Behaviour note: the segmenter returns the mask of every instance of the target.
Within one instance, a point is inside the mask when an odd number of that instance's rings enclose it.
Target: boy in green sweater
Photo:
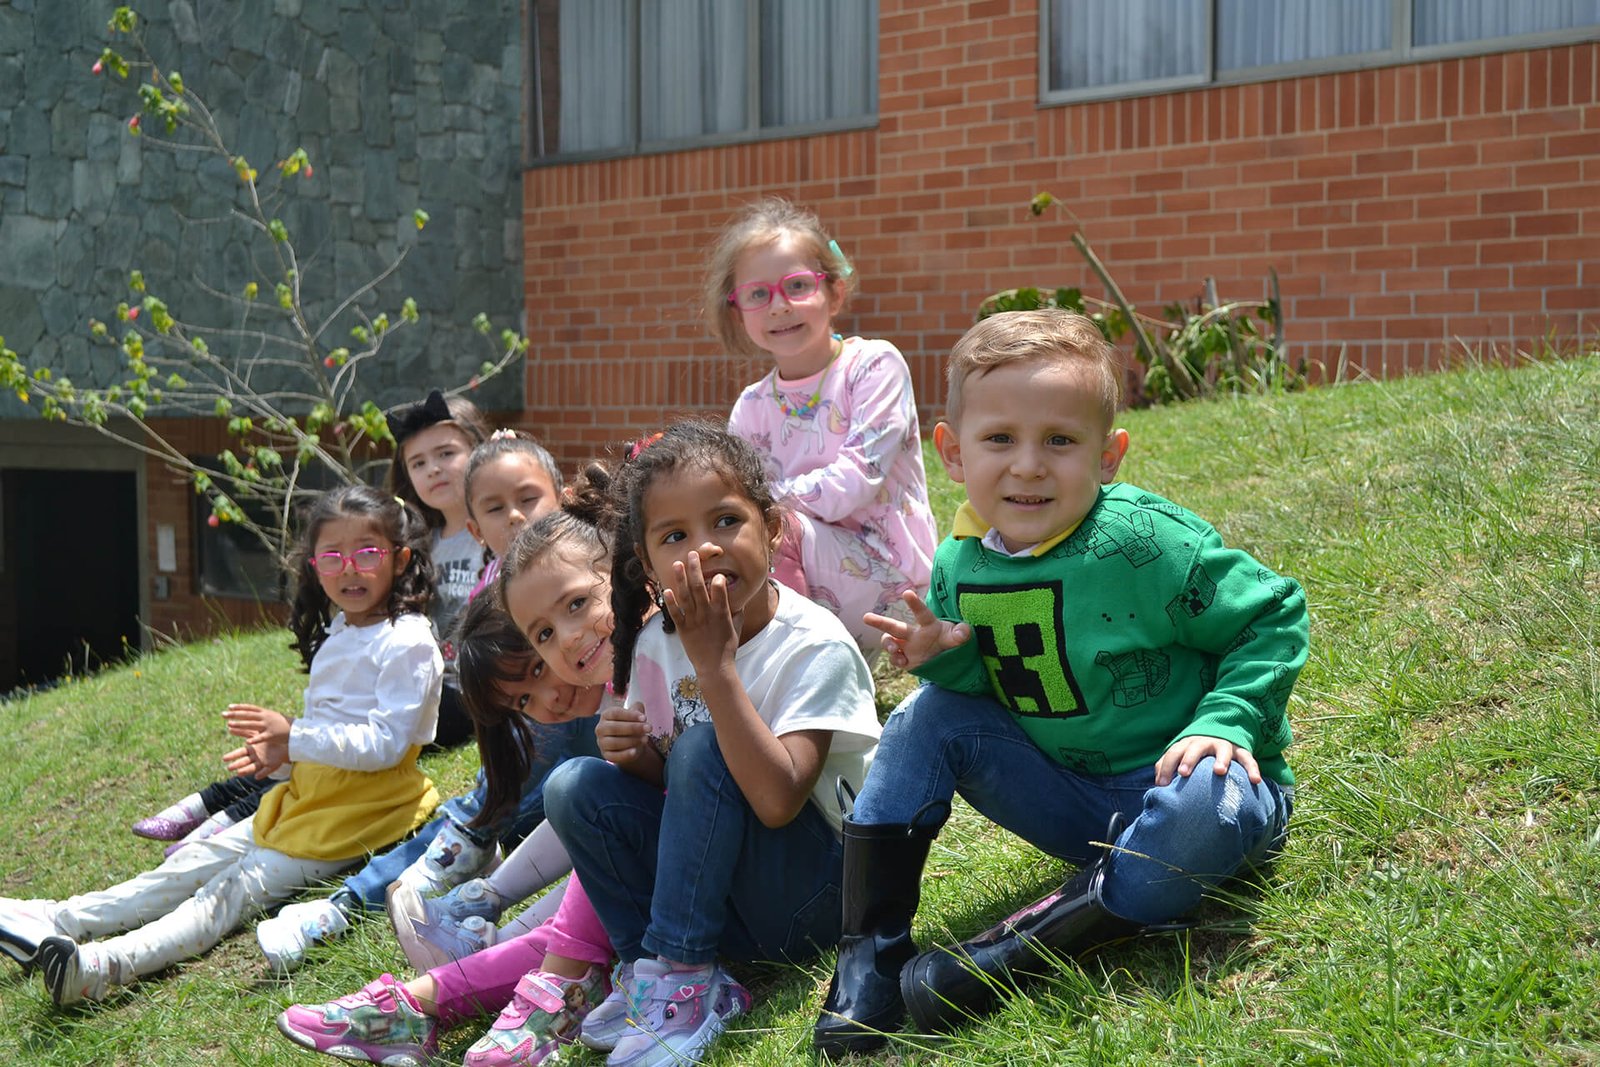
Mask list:
[[[1049,968],[1046,960],[1191,912],[1208,889],[1279,848],[1286,832],[1295,781],[1282,752],[1291,740],[1285,703],[1307,655],[1308,629],[1304,591],[1243,552],[1226,548],[1212,526],[1175,504],[1114,479],[1128,445],[1128,433],[1113,426],[1122,380],[1114,351],[1088,318],[1057,310],[992,315],[971,329],[954,348],[948,368],[948,417],[935,428],[934,442],[951,477],[968,489],[952,535],[938,548],[927,602],[908,592],[911,622],[869,615],[892,661],[927,681],[893,712],[844,832],[843,933],[834,980],[814,1037],[825,1054],[871,1050],[902,1023],[907,1008],[921,1028],[939,1030],[992,1005],[997,983]],[[984,816],[1080,869],[1058,890],[968,942],[919,954],[909,937],[923,864],[957,791]]]

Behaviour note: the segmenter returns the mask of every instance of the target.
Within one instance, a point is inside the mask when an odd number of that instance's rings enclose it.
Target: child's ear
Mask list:
[[[466,527],[471,536],[481,545],[485,542],[478,524],[474,519],[469,516],[466,522]]]
[[[1129,433],[1123,428],[1114,428],[1107,435],[1101,457],[1100,481],[1105,485],[1113,481],[1129,447]]]
[[[935,447],[951,480],[957,483],[964,483],[964,471],[958,435],[955,429],[947,422],[941,421],[935,425],[933,437]]]
[[[408,568],[412,553],[412,549],[408,546],[400,546],[395,553],[397,563],[396,574],[402,573]]]

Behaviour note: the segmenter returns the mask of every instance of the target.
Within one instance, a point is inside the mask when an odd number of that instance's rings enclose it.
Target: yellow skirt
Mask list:
[[[376,772],[352,771],[314,763],[294,764],[290,779],[264,794],[253,822],[255,843],[295,857],[322,860],[352,859],[380,850],[410,834],[423,824],[441,800],[432,782],[415,764],[419,748],[413,745],[397,766]]]

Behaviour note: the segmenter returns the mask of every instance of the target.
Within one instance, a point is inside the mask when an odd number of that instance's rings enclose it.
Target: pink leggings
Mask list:
[[[608,937],[574,871],[554,916],[532,931],[428,972],[437,985],[436,1001],[439,1023],[445,1027],[475,1016],[497,1013],[509,1003],[517,983],[527,973],[540,969],[545,955],[552,953],[604,967],[613,957]]]

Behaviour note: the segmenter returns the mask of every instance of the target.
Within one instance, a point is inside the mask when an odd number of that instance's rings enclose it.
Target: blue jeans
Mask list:
[[[1210,756],[1200,762],[1190,776],[1156,787],[1153,765],[1117,775],[1090,778],[1052,761],[1032,742],[1002,705],[988,697],[970,697],[926,684],[909,695],[887,720],[875,759],[854,805],[853,822],[866,825],[940,822],[957,792],[977,811],[1051,855],[1082,865],[1098,856],[1111,814],[1119,811],[1129,823],[1114,843],[1104,885],[1106,907],[1118,916],[1141,924],[1171,920],[1194,910],[1205,891],[1246,866],[1260,863],[1282,846],[1292,805],[1292,790],[1268,779],[1254,785],[1236,761],[1224,777],[1215,776]]]
[[[547,811],[621,960],[653,956],[700,966],[721,956],[741,960],[805,960],[837,942],[840,932],[842,849],[838,836],[816,805],[807,803],[792,821],[781,828],[767,828],[755,815],[727,767],[711,723],[693,726],[677,737],[666,762],[666,793],[600,759],[572,759],[552,772],[546,784]]]
[[[593,732],[599,717],[591,716],[558,724],[535,724],[535,754],[516,812],[502,824],[489,828],[489,835],[509,845],[521,840],[545,819],[544,785],[552,768],[563,761],[581,755],[599,755]],[[383,911],[388,885],[425,853],[429,845],[442,827],[446,817],[463,826],[479,813],[487,793],[481,769],[474,789],[467,794],[449,799],[441,804],[436,815],[413,836],[371,859],[362,869],[346,880],[339,892],[353,894],[367,910]]]

